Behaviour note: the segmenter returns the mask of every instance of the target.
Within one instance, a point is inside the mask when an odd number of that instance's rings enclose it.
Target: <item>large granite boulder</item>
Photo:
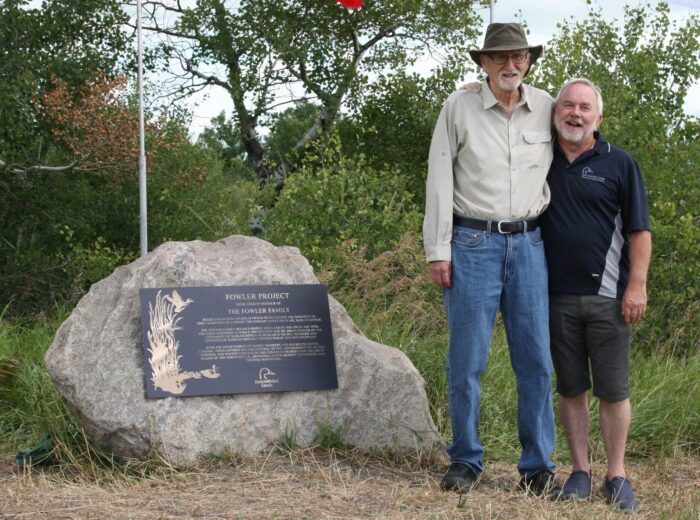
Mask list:
[[[179,397],[146,399],[144,360],[139,295],[139,288],[291,284],[318,284],[311,266],[295,247],[277,247],[253,237],[233,236],[214,243],[198,241],[165,243],[143,258],[119,269],[92,287],[59,329],[44,359],[50,376],[91,439],[120,456],[144,457],[155,453],[175,464],[194,463],[200,454],[253,453],[273,446],[292,430],[300,447],[312,445],[321,426],[342,431],[345,442],[363,449],[430,450],[443,445],[429,413],[423,378],[400,350],[370,341],[360,333],[342,306],[330,295],[329,302],[338,378],[338,390]]]

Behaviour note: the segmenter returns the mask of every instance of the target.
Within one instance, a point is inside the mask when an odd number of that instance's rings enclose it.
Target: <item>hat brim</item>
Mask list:
[[[505,45],[486,49],[470,50],[469,53],[473,61],[479,66],[481,66],[480,57],[481,54],[486,53],[518,50],[524,47],[509,45]],[[527,47],[527,48],[531,55],[531,67],[539,58],[543,51],[543,46],[540,45]]]

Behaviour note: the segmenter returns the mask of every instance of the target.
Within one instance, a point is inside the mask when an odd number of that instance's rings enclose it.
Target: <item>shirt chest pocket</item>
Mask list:
[[[527,131],[523,133],[522,145],[520,148],[522,164],[527,168],[541,168],[548,169],[551,162],[552,144],[552,136],[550,131]]]

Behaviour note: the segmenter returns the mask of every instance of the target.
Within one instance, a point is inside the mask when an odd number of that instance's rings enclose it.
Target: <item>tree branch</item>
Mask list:
[[[224,81],[213,75],[208,75],[201,72],[193,66],[192,61],[185,58],[183,62],[183,66],[184,70],[190,73],[194,76],[204,80],[208,84],[213,84],[221,87],[228,91],[231,91],[231,85]]]
[[[25,167],[20,167],[13,165],[9,165],[0,158],[0,169],[4,169],[14,174],[21,175],[33,173],[55,173],[62,172],[74,169],[75,170],[81,170],[77,167],[82,161],[83,158],[76,160],[70,164],[61,166],[54,166],[36,165]]]

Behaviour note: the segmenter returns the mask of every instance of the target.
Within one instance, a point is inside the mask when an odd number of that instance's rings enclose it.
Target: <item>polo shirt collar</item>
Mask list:
[[[596,154],[600,155],[606,153],[610,153],[610,144],[606,141],[604,139],[602,135],[599,131],[595,131],[594,136],[596,140],[596,143],[593,148]]]

